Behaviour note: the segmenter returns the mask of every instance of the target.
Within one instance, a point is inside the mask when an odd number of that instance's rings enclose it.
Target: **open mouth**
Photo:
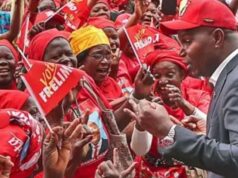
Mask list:
[[[97,69],[97,73],[103,76],[104,76],[108,75],[109,71],[109,68],[99,68],[101,69]]]
[[[111,50],[114,54],[115,53],[118,47],[116,44],[111,44]]]
[[[142,24],[145,25],[150,25],[151,23],[151,18],[147,17],[144,17],[142,21]]]
[[[10,69],[8,68],[0,68],[0,75],[9,75],[10,73]]]

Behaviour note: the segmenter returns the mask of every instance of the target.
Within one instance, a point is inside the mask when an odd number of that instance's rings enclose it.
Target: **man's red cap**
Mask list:
[[[161,23],[161,27],[160,25],[162,31],[164,30],[170,33],[175,33],[178,31],[191,29],[204,26],[207,27],[216,27],[233,30],[236,30],[236,21],[235,17],[229,8],[217,0],[187,0],[186,4],[181,2],[181,5],[178,19],[177,20]]]

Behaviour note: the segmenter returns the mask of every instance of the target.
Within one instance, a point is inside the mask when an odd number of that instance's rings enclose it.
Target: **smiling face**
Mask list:
[[[120,43],[119,36],[118,32],[113,28],[109,27],[103,29],[104,32],[107,36],[109,40],[111,49],[113,53],[115,53],[117,49],[118,48],[120,47]]]
[[[0,83],[1,89],[6,89],[11,86],[12,83],[14,79],[14,75],[16,64],[15,59],[12,53],[9,48],[8,48],[4,46],[0,46]]]
[[[96,6],[95,4],[90,13],[91,18],[92,17],[101,17],[106,19],[110,19],[110,11],[109,7],[104,3],[101,2],[97,3],[96,2]]]
[[[186,31],[182,31],[178,33],[179,37],[179,39],[182,45],[181,54],[185,59],[188,64],[189,64],[191,68],[190,70],[195,71],[197,75],[201,76],[210,77],[215,70],[218,66],[219,64],[218,59],[220,58],[215,47],[215,38],[213,32],[214,29],[206,27],[202,27],[195,29]]]
[[[111,65],[111,50],[109,46],[107,45],[98,45],[94,47],[93,47],[89,50],[88,54],[84,60],[83,58],[83,62],[84,68],[83,68],[86,72],[89,75],[93,78],[96,83],[96,84],[100,84],[105,78],[109,74]]]
[[[75,56],[73,55],[72,50],[69,43],[66,39],[62,38],[57,38],[53,40],[52,40],[47,47],[45,51],[44,60],[45,62],[49,62],[54,63],[61,64],[72,67],[76,67],[76,61],[77,61]]]
[[[143,15],[141,19],[141,24],[146,26],[150,26],[151,24],[152,18],[153,20],[153,25],[154,27],[158,26],[159,22],[159,10],[154,3],[150,3],[150,4]]]
[[[168,92],[163,89],[167,84],[170,84],[180,88],[181,83],[184,78],[184,73],[182,69],[176,64],[172,62],[166,61],[162,61],[155,64],[152,69],[152,73],[156,79],[157,81],[155,90],[162,98],[164,100],[168,99]]]

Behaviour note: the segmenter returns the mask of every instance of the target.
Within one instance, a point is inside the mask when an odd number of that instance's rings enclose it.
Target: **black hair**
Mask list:
[[[76,57],[77,59],[77,67],[80,67],[84,62],[89,53],[89,49],[87,49],[77,55]]]

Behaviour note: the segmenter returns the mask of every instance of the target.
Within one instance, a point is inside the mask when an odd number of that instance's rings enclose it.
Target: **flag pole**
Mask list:
[[[42,117],[46,124],[46,125],[51,133],[54,133],[48,121],[45,116],[45,114],[39,103],[36,98],[33,92],[31,87],[23,75],[21,75],[21,78],[24,83],[26,87],[33,99],[36,104],[36,105],[40,112]]]
[[[21,49],[17,46],[16,47],[18,51],[22,57],[23,62],[27,70],[28,71],[32,66],[32,65],[28,59],[26,57]]]
[[[124,25],[123,27],[123,31],[124,31],[129,42],[132,48],[138,62],[141,68],[142,66],[142,64],[137,52],[136,51],[136,50],[131,40],[130,39],[130,38],[126,29]]]

